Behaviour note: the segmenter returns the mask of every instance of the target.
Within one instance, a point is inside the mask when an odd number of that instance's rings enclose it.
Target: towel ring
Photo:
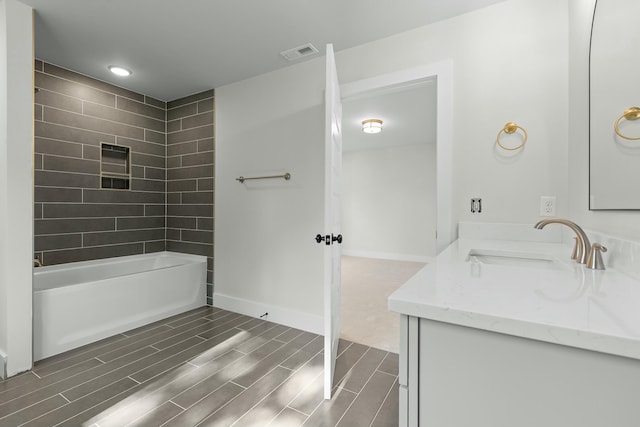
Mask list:
[[[516,150],[522,148],[526,144],[528,137],[527,131],[522,127],[512,122],[508,122],[498,133],[496,140],[497,144],[503,149],[511,151]],[[524,136],[523,140],[521,144],[515,147],[507,147],[502,144],[500,140],[502,133],[511,134],[515,133],[519,128]]]
[[[640,137],[630,137],[623,134],[621,132],[619,129],[619,124],[622,119],[629,120],[627,121],[632,121],[636,120],[640,118],[640,107],[631,107],[624,111],[624,112],[621,116],[617,118],[614,124],[614,129],[616,134],[620,137],[627,140],[640,140]]]

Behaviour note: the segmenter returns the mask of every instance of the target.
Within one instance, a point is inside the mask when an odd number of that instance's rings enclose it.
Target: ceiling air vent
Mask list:
[[[285,51],[279,53],[285,58],[290,61],[296,60],[301,58],[307,56],[318,53],[318,49],[314,47],[310,42],[305,44]]]

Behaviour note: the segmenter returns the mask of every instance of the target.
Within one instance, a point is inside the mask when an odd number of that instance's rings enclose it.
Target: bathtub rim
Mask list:
[[[40,267],[33,267],[33,273],[34,277],[41,275],[48,272],[53,272],[63,270],[75,270],[93,266],[100,265],[123,262],[136,259],[143,259],[161,257],[174,257],[186,260],[192,263],[206,262],[208,257],[208,256],[188,254],[170,251],[159,251],[161,252],[156,252],[113,257],[82,261],[50,265],[44,265]]]

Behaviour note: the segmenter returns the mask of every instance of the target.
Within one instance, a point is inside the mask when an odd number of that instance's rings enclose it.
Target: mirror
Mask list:
[[[640,56],[637,51],[640,44],[640,28],[638,18],[640,14],[640,2],[631,0],[597,0],[595,5],[590,52],[590,152],[589,205],[590,210],[640,210],[640,119],[640,110],[631,107],[640,107]]]

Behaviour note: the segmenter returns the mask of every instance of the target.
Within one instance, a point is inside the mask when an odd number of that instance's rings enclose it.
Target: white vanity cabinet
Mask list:
[[[561,243],[460,237],[388,298],[389,309],[401,315],[401,328],[399,379],[400,427],[640,427],[640,272],[637,267],[640,245],[596,235],[597,241],[606,243],[611,268],[604,271],[590,270],[570,260],[571,247]],[[626,254],[635,254],[628,259],[622,258]]]
[[[634,427],[640,426],[640,360],[570,347],[407,315],[401,315],[399,426],[404,427]]]

